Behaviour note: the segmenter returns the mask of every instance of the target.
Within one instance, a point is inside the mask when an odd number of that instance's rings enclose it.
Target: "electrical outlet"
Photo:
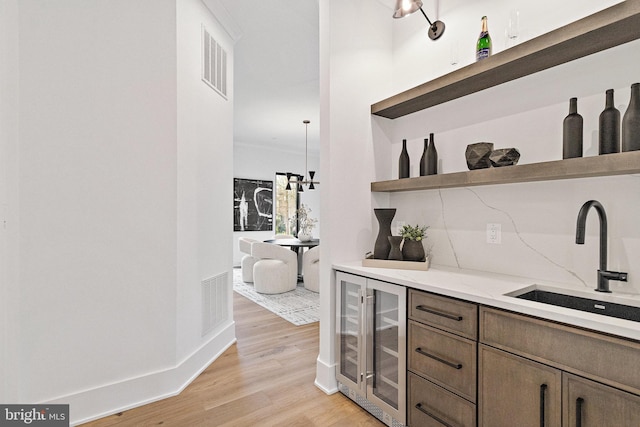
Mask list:
[[[389,426],[392,426],[392,420],[393,422],[391,415],[385,412],[383,412],[383,422]]]
[[[501,224],[493,223],[488,223],[486,230],[486,237],[487,243],[492,244],[501,244]]]

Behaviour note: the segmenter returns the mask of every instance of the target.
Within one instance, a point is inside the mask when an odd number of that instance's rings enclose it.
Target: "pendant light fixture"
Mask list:
[[[422,8],[423,4],[422,0],[396,0],[396,3],[393,16],[395,18],[402,18],[420,10],[423,15],[428,22],[430,26],[428,33],[430,39],[435,40],[441,37],[445,29],[445,24],[441,21],[437,20],[432,23]]]
[[[305,125],[305,175],[298,175],[293,173],[287,172],[287,181],[286,190],[291,190],[291,183],[296,184],[299,192],[304,192],[303,185],[307,185],[309,190],[314,190],[316,185],[320,184],[319,181],[314,181],[315,171],[308,171],[308,126],[311,122],[308,120],[303,120],[303,124]],[[309,179],[305,179],[308,174]],[[295,177],[295,181],[291,179]]]

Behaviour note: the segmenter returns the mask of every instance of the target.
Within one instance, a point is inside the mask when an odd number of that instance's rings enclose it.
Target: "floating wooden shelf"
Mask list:
[[[629,152],[545,162],[485,169],[386,181],[371,182],[371,192],[387,192],[410,191],[486,185],[580,178],[640,173],[640,151]]]
[[[628,0],[538,37],[496,54],[485,60],[472,64],[372,105],[371,114],[393,119],[400,117],[483,90],[522,77],[640,38],[640,0]]]

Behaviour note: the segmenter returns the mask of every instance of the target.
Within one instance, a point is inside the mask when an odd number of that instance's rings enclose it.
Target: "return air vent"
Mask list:
[[[229,274],[226,272],[201,281],[202,291],[202,336],[205,336],[227,320],[229,316]]]
[[[202,57],[202,80],[206,83],[227,100],[227,52],[216,41],[203,26],[202,29],[203,39],[202,48],[203,46]]]

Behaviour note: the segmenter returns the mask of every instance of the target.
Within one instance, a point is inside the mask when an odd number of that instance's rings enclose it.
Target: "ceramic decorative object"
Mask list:
[[[428,144],[429,140],[426,137],[424,140],[424,147],[423,152],[420,163],[420,176],[426,176],[427,174],[427,158]]]
[[[388,239],[391,246],[390,251],[388,257],[389,260],[393,260],[402,261],[403,257],[401,249],[401,244],[403,239],[402,236],[388,236]]]
[[[405,261],[425,261],[425,253],[423,244],[423,240],[417,241],[405,239],[403,244],[402,251],[402,256]]]
[[[622,124],[622,152],[640,150],[640,83],[634,83],[631,87],[631,96],[629,105],[623,117]]]
[[[427,147],[426,171],[427,175],[433,175],[437,174],[437,169],[438,157],[437,152],[435,146],[434,135],[432,132],[430,135],[428,149]]]
[[[605,108],[599,116],[599,153],[600,155],[620,152],[620,112],[614,106],[614,89],[610,89],[606,91],[606,103]]]
[[[313,239],[313,235],[311,233],[307,233],[299,232],[297,238],[302,242],[308,242],[312,240]]]
[[[563,122],[563,159],[582,157],[583,153],[583,119],[581,115],[577,113],[577,98],[571,98],[570,101],[569,113],[565,118]]]
[[[520,156],[520,152],[515,148],[506,148],[502,149],[498,149],[492,151],[489,157],[492,167],[500,167],[514,165],[518,163]]]
[[[409,157],[406,145],[406,139],[403,140],[403,145],[399,160],[399,179],[409,178],[409,166],[410,164]]]
[[[466,149],[465,154],[467,165],[470,171],[471,170],[486,168],[490,166],[489,156],[493,150],[494,144],[487,142],[478,142],[480,143],[469,144]]]
[[[378,221],[379,227],[378,235],[375,242],[374,251],[374,259],[388,259],[389,254],[391,247],[388,237],[391,236],[391,223],[396,212],[396,208],[389,208],[387,209],[374,209],[375,215]]]

